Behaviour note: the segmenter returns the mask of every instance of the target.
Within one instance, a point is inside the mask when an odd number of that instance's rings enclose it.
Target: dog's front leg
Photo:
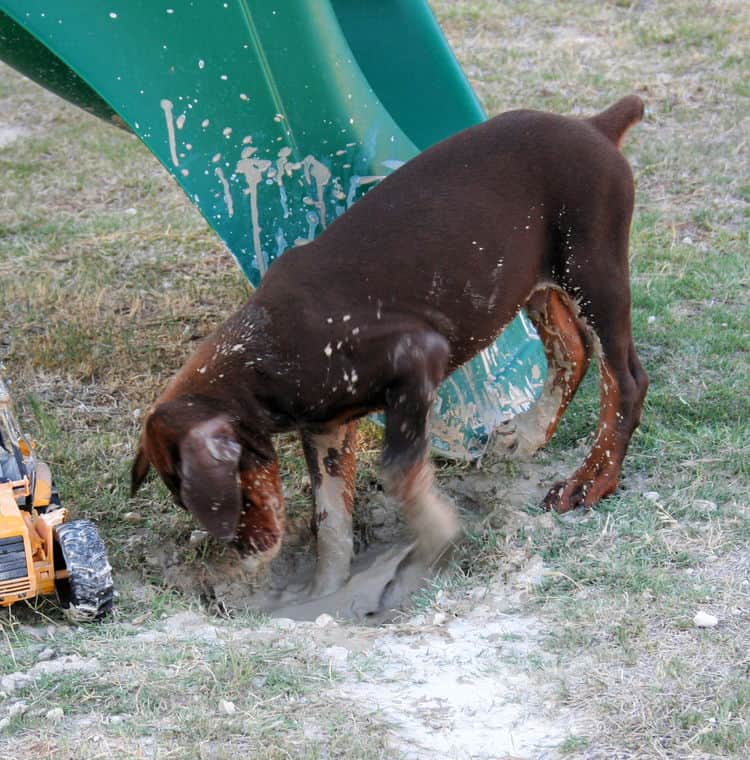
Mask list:
[[[312,528],[317,538],[317,562],[313,582],[304,590],[314,596],[321,596],[335,592],[348,580],[353,549],[352,514],[356,465],[356,423],[352,422],[322,434],[303,433],[302,440],[313,492],[314,512]]]
[[[434,485],[433,469],[428,460],[429,429],[428,420],[438,385],[443,380],[449,357],[449,347],[447,341],[437,333],[426,331],[404,335],[398,340],[393,355],[395,378],[387,392],[385,414],[385,442],[383,456],[384,476],[386,492],[401,504],[416,539],[414,559],[426,569],[439,559],[459,533],[459,524],[454,508],[439,494]]]

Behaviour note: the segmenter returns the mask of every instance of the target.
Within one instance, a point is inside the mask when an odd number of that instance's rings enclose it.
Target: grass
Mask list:
[[[630,243],[635,342],[652,381],[641,426],[631,443],[621,490],[591,513],[559,518],[544,517],[530,501],[514,520],[500,506],[524,475],[513,463],[485,470],[497,483],[480,500],[495,512],[473,528],[451,574],[415,602],[427,611],[440,591],[471,587],[538,554],[550,573],[526,606],[543,619],[548,635],[540,666],[544,679],[558,679],[558,703],[581,718],[559,750],[567,757],[746,757],[750,751],[748,540],[750,536],[750,298],[750,146],[750,11],[741,0],[579,2],[436,0],[434,8],[488,113],[524,106],[586,115],[635,90],[648,102],[646,120],[629,133],[624,147],[637,179],[636,211]],[[60,491],[76,516],[96,519],[108,545],[121,589],[116,618],[100,627],[68,629],[50,602],[1,614],[0,676],[30,669],[44,648],[100,660],[98,671],[44,677],[12,698],[29,704],[0,734],[0,746],[20,756],[95,757],[103,740],[117,756],[137,757],[160,752],[162,737],[184,757],[230,757],[241,751],[273,757],[394,756],[385,748],[382,726],[330,698],[331,674],[312,651],[258,646],[240,638],[240,629],[262,630],[265,622],[244,618],[215,624],[221,644],[164,635],[165,625],[196,602],[168,588],[155,554],[182,546],[194,526],[154,481],[133,501],[127,496],[129,463],[144,410],[200,338],[247,296],[247,283],[213,234],[142,145],[5,70],[0,71],[0,123],[25,128],[23,136],[0,152],[0,354],[22,421],[54,471]],[[591,371],[541,462],[569,470],[590,438],[598,413],[597,373]],[[303,514],[308,498],[298,445],[286,439],[279,445],[292,514]],[[375,477],[377,432],[364,435],[359,490],[366,493]],[[698,631],[691,622],[698,608],[720,617],[718,628]],[[57,705],[65,710],[65,733],[39,720]],[[443,467],[442,481],[470,479],[469,468]],[[218,712],[222,698],[236,704],[234,716]],[[122,722],[86,723],[91,717],[120,715]]]
[[[168,746],[180,747],[180,758],[234,757],[240,752],[274,758],[291,757],[321,758],[343,746],[363,757],[378,757],[383,743],[370,741],[368,721],[336,711],[320,728],[319,714],[332,711],[324,692],[336,676],[302,644],[266,643],[261,647],[247,638],[247,628],[192,626],[189,612],[158,633],[123,632],[121,625],[104,625],[82,637],[78,631],[67,631],[56,637],[55,646],[59,655],[74,653],[93,667],[40,676],[32,684],[15,692],[14,698],[26,707],[4,728],[10,742],[33,736],[36,746],[54,746],[66,757],[96,757],[99,750],[91,730],[100,731],[103,719],[110,752],[133,758],[153,745],[154,751],[168,751]],[[40,720],[51,710],[61,706],[70,715],[67,736],[61,736],[56,724]]]

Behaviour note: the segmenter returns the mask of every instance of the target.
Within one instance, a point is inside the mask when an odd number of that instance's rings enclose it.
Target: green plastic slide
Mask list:
[[[166,167],[228,247],[251,282],[257,285],[272,260],[286,249],[313,239],[378,181],[430,144],[486,118],[424,0],[111,0],[77,0],[68,4],[46,0],[0,0],[0,57],[31,78],[86,109],[133,131]],[[494,345],[445,381],[436,405],[434,448],[449,457],[470,458],[480,455],[496,425],[529,407],[541,391],[547,366],[539,340],[525,317],[516,318]]]

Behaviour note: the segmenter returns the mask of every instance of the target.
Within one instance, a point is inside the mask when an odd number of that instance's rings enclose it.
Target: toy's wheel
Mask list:
[[[55,552],[54,563],[56,571],[66,570],[68,576],[57,578],[55,582],[56,590],[60,603],[69,619],[75,622],[86,622],[96,620],[104,616],[112,607],[114,594],[111,567],[107,559],[106,550],[94,524],[88,520],[74,520],[55,527]]]

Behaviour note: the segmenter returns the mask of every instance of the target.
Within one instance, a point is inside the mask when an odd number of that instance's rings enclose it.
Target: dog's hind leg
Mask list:
[[[317,538],[317,561],[314,579],[305,590],[313,596],[321,596],[335,592],[348,580],[353,549],[352,516],[356,467],[356,422],[351,422],[321,434],[303,433],[302,438],[303,448],[309,472],[313,493],[314,511],[312,529]]]
[[[527,312],[542,341],[548,366],[548,373],[541,396],[530,410],[513,418],[497,429],[497,441],[513,455],[528,456],[545,444],[553,435],[561,418],[574,395],[589,366],[591,351],[591,339],[577,314],[577,310],[567,295],[553,286],[534,291],[526,305]]]
[[[591,265],[569,267],[578,274],[570,280],[569,287],[579,295],[582,315],[593,330],[599,341],[600,391],[600,416],[594,444],[585,461],[571,477],[553,487],[545,499],[545,505],[563,513],[579,505],[591,506],[615,490],[624,458],[633,432],[639,423],[648,380],[635,351],[632,338],[627,258],[627,233],[621,233],[614,252],[610,252],[594,245],[580,247],[588,252],[587,260]],[[600,271],[606,265],[607,272]]]

